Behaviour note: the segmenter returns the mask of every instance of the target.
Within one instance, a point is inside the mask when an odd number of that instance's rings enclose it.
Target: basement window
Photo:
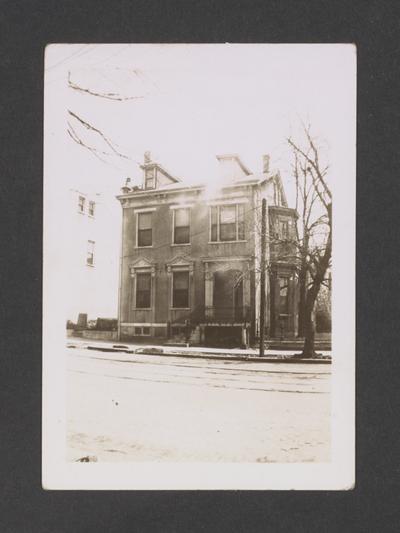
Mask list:
[[[135,326],[135,335],[138,336],[149,336],[150,334],[150,327],[146,326],[140,326],[142,327],[137,326],[136,328]]]

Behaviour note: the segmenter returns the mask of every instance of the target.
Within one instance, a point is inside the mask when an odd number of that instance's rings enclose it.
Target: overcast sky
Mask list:
[[[137,163],[142,161],[144,151],[150,150],[171,173],[189,182],[201,182],[217,179],[216,154],[238,153],[252,172],[261,172],[262,154],[271,154],[272,166],[281,170],[289,198],[293,198],[288,149],[284,139],[292,133],[297,134],[299,119],[310,122],[314,133],[323,145],[324,152],[336,176],[343,172],[342,164],[348,155],[348,142],[354,142],[355,114],[355,48],[350,45],[127,45],[53,45],[46,50],[46,94],[58,95],[54,102],[54,128],[64,133],[63,148],[66,174],[83,172],[100,174],[118,189],[127,175],[136,180],[141,174]],[[101,163],[89,152],[74,143],[66,133],[67,109],[102,131],[117,150],[131,159],[103,155],[108,164]],[[98,134],[84,128],[76,119],[68,117],[75,131],[89,144],[101,151],[112,152]],[[128,99],[119,101],[94,96],[67,87],[68,73],[72,83],[96,93],[112,93]]]

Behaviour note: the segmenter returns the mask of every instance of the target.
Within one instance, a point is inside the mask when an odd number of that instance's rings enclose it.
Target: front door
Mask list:
[[[241,278],[241,272],[236,270],[230,270],[226,271],[217,271],[214,275],[214,288],[213,295],[214,317],[221,322],[230,322],[241,321],[243,314],[243,282]]]

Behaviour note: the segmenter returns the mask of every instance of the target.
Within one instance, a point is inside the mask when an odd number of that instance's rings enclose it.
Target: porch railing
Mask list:
[[[250,321],[250,307],[248,306],[227,307],[223,306],[211,306],[209,307],[205,307],[204,318],[205,322],[220,323],[241,323]]]

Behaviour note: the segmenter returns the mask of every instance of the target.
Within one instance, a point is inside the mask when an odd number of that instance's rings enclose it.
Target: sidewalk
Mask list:
[[[292,357],[295,355],[300,355],[301,351],[289,350],[265,350],[264,357],[260,358],[257,349],[233,349],[202,347],[187,347],[159,345],[122,343],[117,343],[113,341],[98,341],[82,340],[78,338],[67,338],[67,347],[72,348],[81,348],[109,352],[117,352],[148,355],[160,355],[178,357],[189,357],[207,359],[237,360],[259,362],[286,363],[310,363],[331,364],[331,351],[317,350],[322,357],[313,359],[302,359]]]

